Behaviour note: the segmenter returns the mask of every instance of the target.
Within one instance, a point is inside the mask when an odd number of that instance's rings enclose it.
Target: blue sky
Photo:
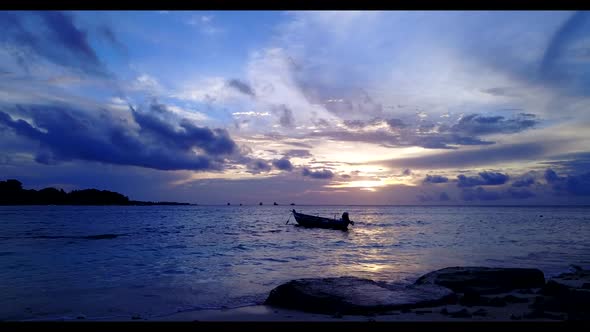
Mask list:
[[[590,89],[590,13],[561,11],[508,12],[405,11],[292,11],[149,11],[20,12],[0,11],[0,138],[0,171],[3,178],[19,178],[28,189],[52,186],[68,190],[89,187],[119,191],[135,199],[183,201],[206,204],[274,202],[334,204],[590,204]]]

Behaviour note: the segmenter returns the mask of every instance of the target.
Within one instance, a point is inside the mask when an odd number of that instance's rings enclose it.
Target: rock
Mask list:
[[[414,312],[417,314],[421,315],[424,314],[428,313],[432,313],[432,311],[430,310],[415,310]]]
[[[503,298],[499,297],[493,297],[495,298],[491,298],[487,304],[487,306],[496,307],[503,307],[507,305],[507,303]]]
[[[498,268],[476,267],[450,267],[429,273],[417,279],[415,285],[435,284],[449,288],[456,292],[462,293],[469,291],[481,294],[491,294],[505,292],[517,289],[542,287],[545,283],[544,273],[538,269],[518,268]]]
[[[558,285],[551,285],[552,287],[559,286],[564,286],[568,288],[584,288],[584,284],[590,283],[590,270],[584,270],[577,266],[573,265],[571,267],[574,272],[568,273],[564,273],[558,276],[553,278],[548,281],[546,286],[549,286],[549,283],[554,283]]]
[[[461,310],[454,312],[449,312],[449,316],[455,318],[471,318],[472,316],[472,314],[466,309],[461,309]]]
[[[525,315],[524,314],[523,318],[530,319],[548,319],[561,320],[565,320],[565,316],[563,315],[549,313],[542,310],[535,310]]]
[[[478,306],[487,305],[489,301],[489,299],[483,297],[478,293],[470,291],[466,291],[459,301],[459,304],[470,307],[471,306]]]
[[[522,294],[534,294],[534,291],[533,290],[529,288],[524,288],[526,289],[521,289],[517,291],[517,293]]]
[[[507,303],[527,303],[528,301],[528,299],[511,295],[507,295],[502,298],[503,301]]]
[[[473,316],[487,316],[488,312],[484,309],[481,309],[481,308],[477,310],[472,313]]]
[[[310,312],[321,313],[362,314],[392,310],[397,310],[433,306],[447,303],[454,298],[453,292],[446,288],[435,285],[409,285],[377,283],[371,280],[353,277],[341,277],[337,278],[315,278],[294,280],[281,285],[272,290],[264,304]]]

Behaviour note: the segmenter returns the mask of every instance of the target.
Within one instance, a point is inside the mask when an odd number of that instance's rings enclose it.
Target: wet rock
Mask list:
[[[524,314],[523,318],[530,319],[548,319],[561,320],[565,320],[566,317],[562,314],[554,314],[540,310],[535,310],[525,315]]]
[[[415,310],[414,312],[419,315],[422,315],[428,313],[432,313],[432,311],[430,310]]]
[[[437,285],[415,285],[387,284],[377,283],[371,280],[353,277],[341,277],[337,278],[315,278],[294,280],[281,285],[272,290],[264,304],[310,312],[321,313],[362,314],[392,310],[397,310],[433,306],[447,303],[455,297],[451,290]]]
[[[504,299],[499,297],[494,297],[496,298],[491,298],[487,304],[487,306],[496,307],[503,307],[507,305],[507,303]]]
[[[577,266],[574,265],[570,267],[575,271],[568,273],[564,273],[560,275],[549,280],[547,284],[552,283],[554,287],[561,286],[569,288],[583,289],[585,284],[590,283],[590,270],[584,270]]]
[[[487,316],[488,313],[487,310],[481,308],[477,310],[472,313],[473,316]]]
[[[534,294],[534,291],[533,290],[529,288],[524,288],[526,289],[521,289],[517,291],[517,293],[522,294]]]
[[[459,304],[470,307],[473,306],[478,306],[487,305],[489,301],[489,299],[482,297],[479,293],[471,291],[466,291],[459,301]]]
[[[545,286],[541,288],[540,292],[539,293],[546,296],[556,296],[558,295],[567,293],[569,289],[569,287],[563,284],[559,283],[554,280],[549,280]]]
[[[449,312],[449,316],[453,318],[471,318],[472,316],[472,314],[466,309],[461,309],[461,310],[454,312]]]
[[[507,295],[502,298],[503,301],[507,303],[527,303],[529,300],[525,298],[519,297],[512,295]]]
[[[419,285],[430,284],[435,284],[449,288],[456,292],[462,293],[469,291],[481,294],[491,294],[505,292],[517,289],[542,287],[545,283],[544,273],[538,269],[518,268],[499,268],[477,267],[450,267],[429,273],[419,278],[415,284]]]

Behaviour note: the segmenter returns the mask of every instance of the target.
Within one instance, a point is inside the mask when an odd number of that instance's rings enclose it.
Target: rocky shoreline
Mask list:
[[[271,291],[264,304],[272,307],[317,314],[330,315],[334,318],[342,318],[347,315],[364,316],[374,321],[378,317],[388,317],[395,321],[395,315],[406,318],[424,316],[418,320],[439,320],[449,318],[487,320],[590,320],[590,270],[584,270],[576,266],[571,266],[571,271],[545,281],[543,271],[536,269],[472,267],[451,267],[431,272],[417,279],[415,283],[410,285],[384,283],[353,277],[298,279],[282,284]]]

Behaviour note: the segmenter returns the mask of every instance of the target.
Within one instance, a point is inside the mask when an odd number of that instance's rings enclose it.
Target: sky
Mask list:
[[[585,11],[384,11],[118,11],[42,12],[0,11],[0,144],[0,180],[16,178],[27,188],[55,187],[70,190],[92,188],[117,191],[137,200],[190,202],[200,204],[273,204],[339,204],[380,205],[590,204],[590,13]]]

